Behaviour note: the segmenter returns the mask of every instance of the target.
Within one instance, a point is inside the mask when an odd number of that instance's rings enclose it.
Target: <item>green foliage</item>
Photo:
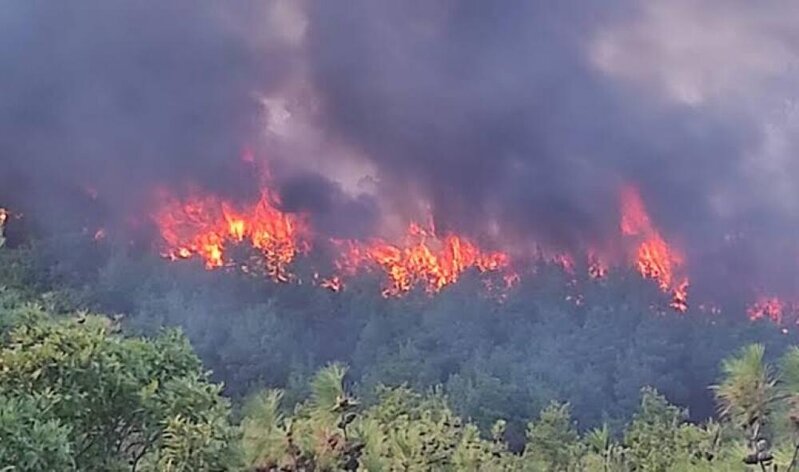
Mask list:
[[[583,452],[578,433],[572,420],[568,404],[559,404],[554,402],[541,411],[538,421],[529,424],[527,434],[527,445],[524,452],[525,458],[527,458],[544,470],[551,471],[575,471],[580,470],[579,460]]]
[[[244,455],[249,468],[261,470],[307,470],[354,470],[358,468],[371,471],[405,470],[410,471],[445,470],[510,470],[518,459],[510,454],[501,439],[501,427],[496,430],[497,436],[493,442],[483,439],[475,426],[464,422],[451,412],[441,394],[420,395],[405,387],[383,388],[377,393],[378,401],[364,410],[344,390],[341,382],[345,369],[334,365],[321,370],[312,381],[313,397],[296,409],[293,415],[287,416],[280,413],[280,392],[268,391],[249,399],[242,422]],[[336,413],[336,423],[331,423],[330,410]]]
[[[145,459],[143,470],[149,470],[161,472],[220,471],[230,470],[236,463],[234,459],[234,453],[231,448],[231,444],[235,439],[234,431],[223,416],[218,414],[203,421],[183,416],[178,414],[163,423],[163,431],[157,445]]]
[[[0,348],[0,389],[8,401],[24,402],[31,398],[46,399],[46,406],[38,413],[43,425],[66,440],[59,450],[67,451],[79,470],[114,470],[165,461],[174,470],[198,464],[213,464],[225,457],[235,457],[229,447],[234,432],[227,423],[229,405],[220,395],[219,387],[207,382],[199,361],[192,352],[185,338],[173,331],[150,340],[121,337],[112,321],[102,317],[80,314],[70,318],[44,318],[33,314],[19,317]],[[203,456],[215,456],[221,459],[205,460]]]
[[[26,454],[49,469],[129,470],[131,459],[138,470],[235,470],[240,452],[249,469],[268,470],[493,470],[678,471],[741,470],[741,458],[752,453],[755,423],[771,441],[768,451],[783,472],[794,460],[799,438],[799,349],[789,349],[777,369],[765,362],[762,347],[752,347],[723,363],[723,379],[714,391],[706,386],[717,378],[722,359],[752,340],[776,353],[792,340],[771,324],[691,313],[681,317],[653,315],[652,308],[665,300],[657,288],[621,272],[600,280],[579,280],[543,263],[533,284],[524,281],[501,302],[474,294],[482,290],[480,280],[470,274],[435,297],[413,292],[398,300],[379,297],[379,280],[368,277],[351,282],[343,293],[334,294],[301,284],[272,284],[248,275],[204,271],[200,264],[171,264],[62,235],[56,240],[0,250],[0,397],[7,406],[1,446],[16,443],[3,454]],[[182,335],[161,326],[180,326],[234,402],[265,387],[271,388],[249,399],[240,429],[229,425],[227,404]],[[689,405],[697,420],[713,413],[714,392],[722,423],[690,424],[683,409],[672,406],[652,390],[640,398],[641,386],[652,385],[679,405]],[[125,313],[120,322],[73,311],[75,307]],[[574,304],[574,287],[580,287],[581,304]],[[581,437],[576,422],[589,429]]]
[[[332,364],[317,372],[311,382],[311,397],[295,409],[294,415],[287,418],[280,410],[283,393],[275,390],[268,390],[254,396],[247,401],[242,422],[242,448],[245,462],[249,467],[261,470],[271,470],[277,468],[284,470],[304,470],[308,468],[323,470],[335,470],[346,469],[357,463],[360,448],[348,438],[347,428],[354,419],[353,411],[358,403],[344,390],[343,381],[347,369],[338,364]]]
[[[733,423],[744,427],[757,423],[763,425],[767,423],[777,398],[776,377],[771,366],[764,362],[765,347],[761,344],[754,344],[743,348],[739,354],[724,361],[722,365],[724,380],[721,384],[713,387],[720,407],[719,412],[722,417],[730,419]]]
[[[311,382],[311,392],[310,405],[313,410],[313,414],[322,419],[333,419],[340,403],[344,400],[345,396],[343,385],[343,381],[347,369],[343,366],[339,364],[332,364],[318,371]]]
[[[626,462],[625,451],[624,447],[615,440],[606,422],[601,428],[595,428],[587,432],[584,438],[584,442],[587,448],[587,452],[583,460],[583,464],[586,470],[598,470],[609,471],[624,470]]]
[[[703,431],[696,427],[686,423],[687,415],[686,411],[668,403],[666,399],[655,390],[650,388],[644,388],[639,411],[634,415],[633,420],[624,434],[624,442],[628,459],[634,470],[645,472],[666,472],[672,464],[689,462],[695,459],[701,459],[701,444],[704,439]]]
[[[17,470],[32,471],[75,470],[72,446],[69,440],[70,428],[57,418],[52,417],[49,413],[52,406],[52,394],[45,396],[35,396],[24,395],[16,397],[0,396],[0,465],[13,465]]]
[[[342,384],[346,370],[337,364],[318,371],[311,382],[312,395],[292,413],[285,413],[280,404],[282,394],[277,391],[266,391],[250,399],[244,411],[242,445],[250,470],[310,470],[427,471],[480,471],[484,470],[551,472],[701,472],[742,470],[741,459],[747,452],[733,431],[726,431],[732,423],[721,424],[712,420],[700,425],[688,423],[686,411],[670,403],[652,387],[643,389],[638,410],[624,432],[621,444],[607,425],[589,430],[581,438],[567,404],[553,402],[541,411],[537,420],[528,424],[527,443],[521,454],[512,452],[505,441],[506,423],[499,420],[491,429],[489,439],[484,436],[475,424],[456,415],[440,390],[421,395],[407,387],[379,387],[372,406],[362,407],[350,396]],[[797,449],[790,443],[783,443],[774,452],[770,465],[779,465],[780,470],[789,470]],[[330,410],[338,412],[335,423],[331,423]],[[785,357],[783,362],[790,363],[792,359]]]
[[[244,418],[242,422],[242,447],[245,462],[257,468],[267,469],[285,461],[286,432],[284,428],[284,418],[280,410],[280,403],[283,396],[283,392],[276,390],[266,390],[250,398],[244,408]]]
[[[233,271],[206,271],[197,260],[171,264],[130,250],[127,244],[87,241],[85,236],[67,234],[0,251],[0,284],[24,291],[52,312],[65,312],[76,306],[111,313],[124,313],[121,324],[125,332],[155,337],[163,326],[180,326],[215,379],[223,382],[234,401],[265,388],[283,389],[285,403],[292,406],[308,397],[308,380],[318,368],[334,362],[347,363],[354,392],[365,401],[373,401],[376,386],[406,384],[420,392],[441,384],[449,397],[453,412],[472,419],[483,432],[499,418],[507,420],[508,440],[512,448],[523,448],[526,423],[552,400],[569,402],[573,417],[587,428],[607,423],[616,431],[636,410],[641,386],[652,385],[677,403],[688,406],[697,419],[713,414],[713,396],[706,386],[717,379],[719,362],[746,342],[760,341],[777,351],[791,340],[770,324],[736,320],[736,307],[725,308],[725,317],[708,316],[695,309],[682,317],[656,315],[652,308],[668,303],[657,287],[621,270],[599,280],[566,274],[559,268],[545,262],[535,267],[536,277],[523,280],[501,303],[486,295],[480,279],[470,272],[435,297],[413,292],[398,300],[380,297],[380,279],[370,275],[351,281],[343,292],[333,294],[308,284],[274,284],[262,278]],[[295,268],[300,272],[314,261],[300,260]],[[581,304],[574,303],[574,289],[580,288]]]

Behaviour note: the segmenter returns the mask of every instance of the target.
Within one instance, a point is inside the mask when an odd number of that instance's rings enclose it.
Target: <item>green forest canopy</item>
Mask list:
[[[376,296],[376,281],[366,278],[339,295],[300,285],[277,285],[241,274],[205,271],[188,263],[174,265],[114,248],[76,241],[45,241],[0,251],[3,341],[2,407],[7,460],[24,470],[81,469],[219,470],[262,467],[391,470],[461,469],[564,470],[667,470],[679,463],[701,470],[718,470],[722,463],[738,471],[743,458],[756,454],[759,439],[767,440],[770,464],[790,464],[794,445],[791,417],[796,351],[788,348],[792,337],[770,323],[657,312],[651,308],[662,295],[636,278],[619,275],[586,288],[584,305],[576,306],[564,297],[563,273],[546,266],[537,281],[503,302],[473,295],[480,281],[467,279],[434,298],[415,293],[397,301]],[[768,385],[776,394],[752,418],[752,406],[740,406],[749,385]],[[784,352],[780,367],[764,367],[768,380],[759,383],[740,373],[736,355],[753,365],[768,366]],[[80,310],[112,313],[111,317],[84,315]],[[164,328],[180,327],[184,335]]]

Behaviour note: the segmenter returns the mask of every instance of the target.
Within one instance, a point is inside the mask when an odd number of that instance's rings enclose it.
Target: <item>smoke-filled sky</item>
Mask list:
[[[105,219],[122,221],[144,211],[157,188],[183,189],[188,183],[239,198],[256,191],[260,181],[240,158],[245,152],[268,161],[289,210],[309,210],[323,231],[366,233],[384,222],[430,207],[438,225],[492,239],[539,243],[564,248],[585,247],[618,233],[618,191],[624,183],[637,186],[663,236],[685,249],[689,270],[728,280],[745,271],[759,285],[798,290],[799,162],[796,157],[799,143],[799,3],[792,0],[672,0],[583,2],[387,1],[107,1],[57,2],[23,0],[4,2],[0,21],[0,200],[47,219],[82,217],[87,193],[95,193]]]

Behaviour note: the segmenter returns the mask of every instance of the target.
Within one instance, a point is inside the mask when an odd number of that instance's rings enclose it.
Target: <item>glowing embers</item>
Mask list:
[[[632,262],[643,277],[655,280],[663,291],[672,293],[671,307],[678,311],[683,312],[687,310],[687,297],[688,279],[677,275],[683,264],[683,257],[678,251],[670,246],[662,237],[651,221],[638,191],[633,187],[627,186],[622,189],[621,196],[621,215],[620,228],[623,236],[633,241],[635,246],[632,256]]]
[[[456,283],[464,271],[472,269],[482,272],[496,271],[507,268],[509,264],[508,256],[501,252],[486,252],[466,238],[452,234],[439,237],[433,229],[426,229],[412,222],[402,243],[396,244],[380,239],[364,242],[348,240],[334,242],[341,252],[339,258],[334,262],[339,274],[325,281],[325,285],[337,290],[341,288],[341,281],[344,277],[352,276],[361,271],[379,268],[386,274],[387,282],[383,290],[383,296],[396,296],[408,291],[417,286],[421,286],[429,293],[436,293],[449,284]],[[509,286],[518,278],[514,273],[503,275]]]
[[[764,318],[772,320],[778,324],[782,324],[787,311],[789,307],[784,301],[776,297],[761,297],[747,309],[747,315],[752,321]]]
[[[197,256],[202,258],[209,269],[220,267],[227,264],[226,252],[232,245],[247,243],[262,254],[266,271],[274,280],[285,281],[289,279],[288,265],[294,260],[298,253],[308,249],[307,225],[303,216],[283,212],[277,208],[279,201],[270,191],[264,189],[256,203],[238,204],[212,196],[197,195],[184,200],[168,197],[153,217],[166,244],[165,256],[171,259],[183,259]]]

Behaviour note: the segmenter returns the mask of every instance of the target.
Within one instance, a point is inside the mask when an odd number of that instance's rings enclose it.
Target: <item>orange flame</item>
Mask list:
[[[289,266],[299,254],[310,249],[311,228],[305,215],[289,214],[281,211],[279,197],[265,187],[255,203],[240,204],[214,196],[196,194],[183,200],[168,196],[153,216],[165,244],[164,255],[172,260],[200,257],[208,269],[232,265],[229,254],[230,247],[245,243],[260,251],[268,274],[275,280],[286,281],[291,278]],[[323,280],[316,276],[313,283],[336,292],[344,288],[346,279],[366,270],[381,270],[387,278],[383,291],[384,296],[397,296],[419,286],[429,293],[436,293],[446,286],[457,282],[465,271],[473,269],[479,272],[501,272],[505,288],[509,288],[519,282],[520,275],[509,269],[509,254],[499,251],[485,251],[468,238],[452,233],[438,235],[431,223],[428,228],[411,222],[401,243],[376,238],[370,241],[342,240],[331,241],[339,251],[334,261],[336,269],[333,275]],[[632,264],[643,277],[654,280],[661,290],[672,295],[670,306],[681,313],[687,310],[688,279],[683,275],[683,255],[666,242],[650,219],[640,195],[634,187],[624,187],[621,193],[621,212],[620,229],[624,241],[633,243],[629,255]],[[613,260],[612,253],[593,249],[587,253],[588,275],[593,278],[605,277]],[[573,276],[577,268],[575,254],[558,252],[543,257]]]
[[[683,263],[683,256],[668,244],[662,237],[651,221],[638,191],[633,187],[628,186],[622,189],[621,198],[621,217],[620,228],[623,236],[634,239],[637,244],[633,257],[633,262],[639,272],[643,277],[655,280],[664,292],[671,292],[673,297],[671,306],[677,310],[683,312],[687,309],[687,297],[688,279],[682,278],[679,282],[675,282],[676,277],[675,273],[680,269]]]
[[[783,319],[784,313],[787,305],[780,299],[776,297],[761,297],[752,305],[747,309],[747,314],[752,321],[763,318],[767,318],[781,325]]]
[[[672,290],[672,299],[669,306],[679,312],[683,313],[688,310],[687,295],[687,291],[689,284],[686,278]]]
[[[193,197],[184,202],[173,198],[168,198],[165,205],[157,212],[154,218],[167,247],[164,255],[171,259],[185,259],[196,255],[201,257],[209,269],[226,265],[225,252],[230,245],[247,241],[263,254],[267,272],[274,280],[285,281],[289,279],[288,266],[300,251],[307,250],[307,226],[303,217],[282,212],[276,207],[279,202],[276,196],[264,190],[256,203],[241,206],[215,197]]]
[[[485,252],[467,239],[453,234],[438,237],[432,229],[427,230],[412,222],[409,228],[403,244],[397,245],[379,239],[366,243],[351,241],[339,241],[335,243],[343,250],[342,255],[336,262],[337,269],[344,275],[352,275],[373,265],[383,270],[388,278],[388,284],[383,291],[384,296],[395,296],[411,290],[414,286],[423,285],[428,293],[436,293],[446,286],[456,282],[464,271],[474,268],[481,272],[495,271],[508,267],[509,259],[505,253],[497,252]],[[519,276],[505,275],[505,281],[508,286],[514,283]],[[331,280],[337,280],[340,288],[340,275]]]

